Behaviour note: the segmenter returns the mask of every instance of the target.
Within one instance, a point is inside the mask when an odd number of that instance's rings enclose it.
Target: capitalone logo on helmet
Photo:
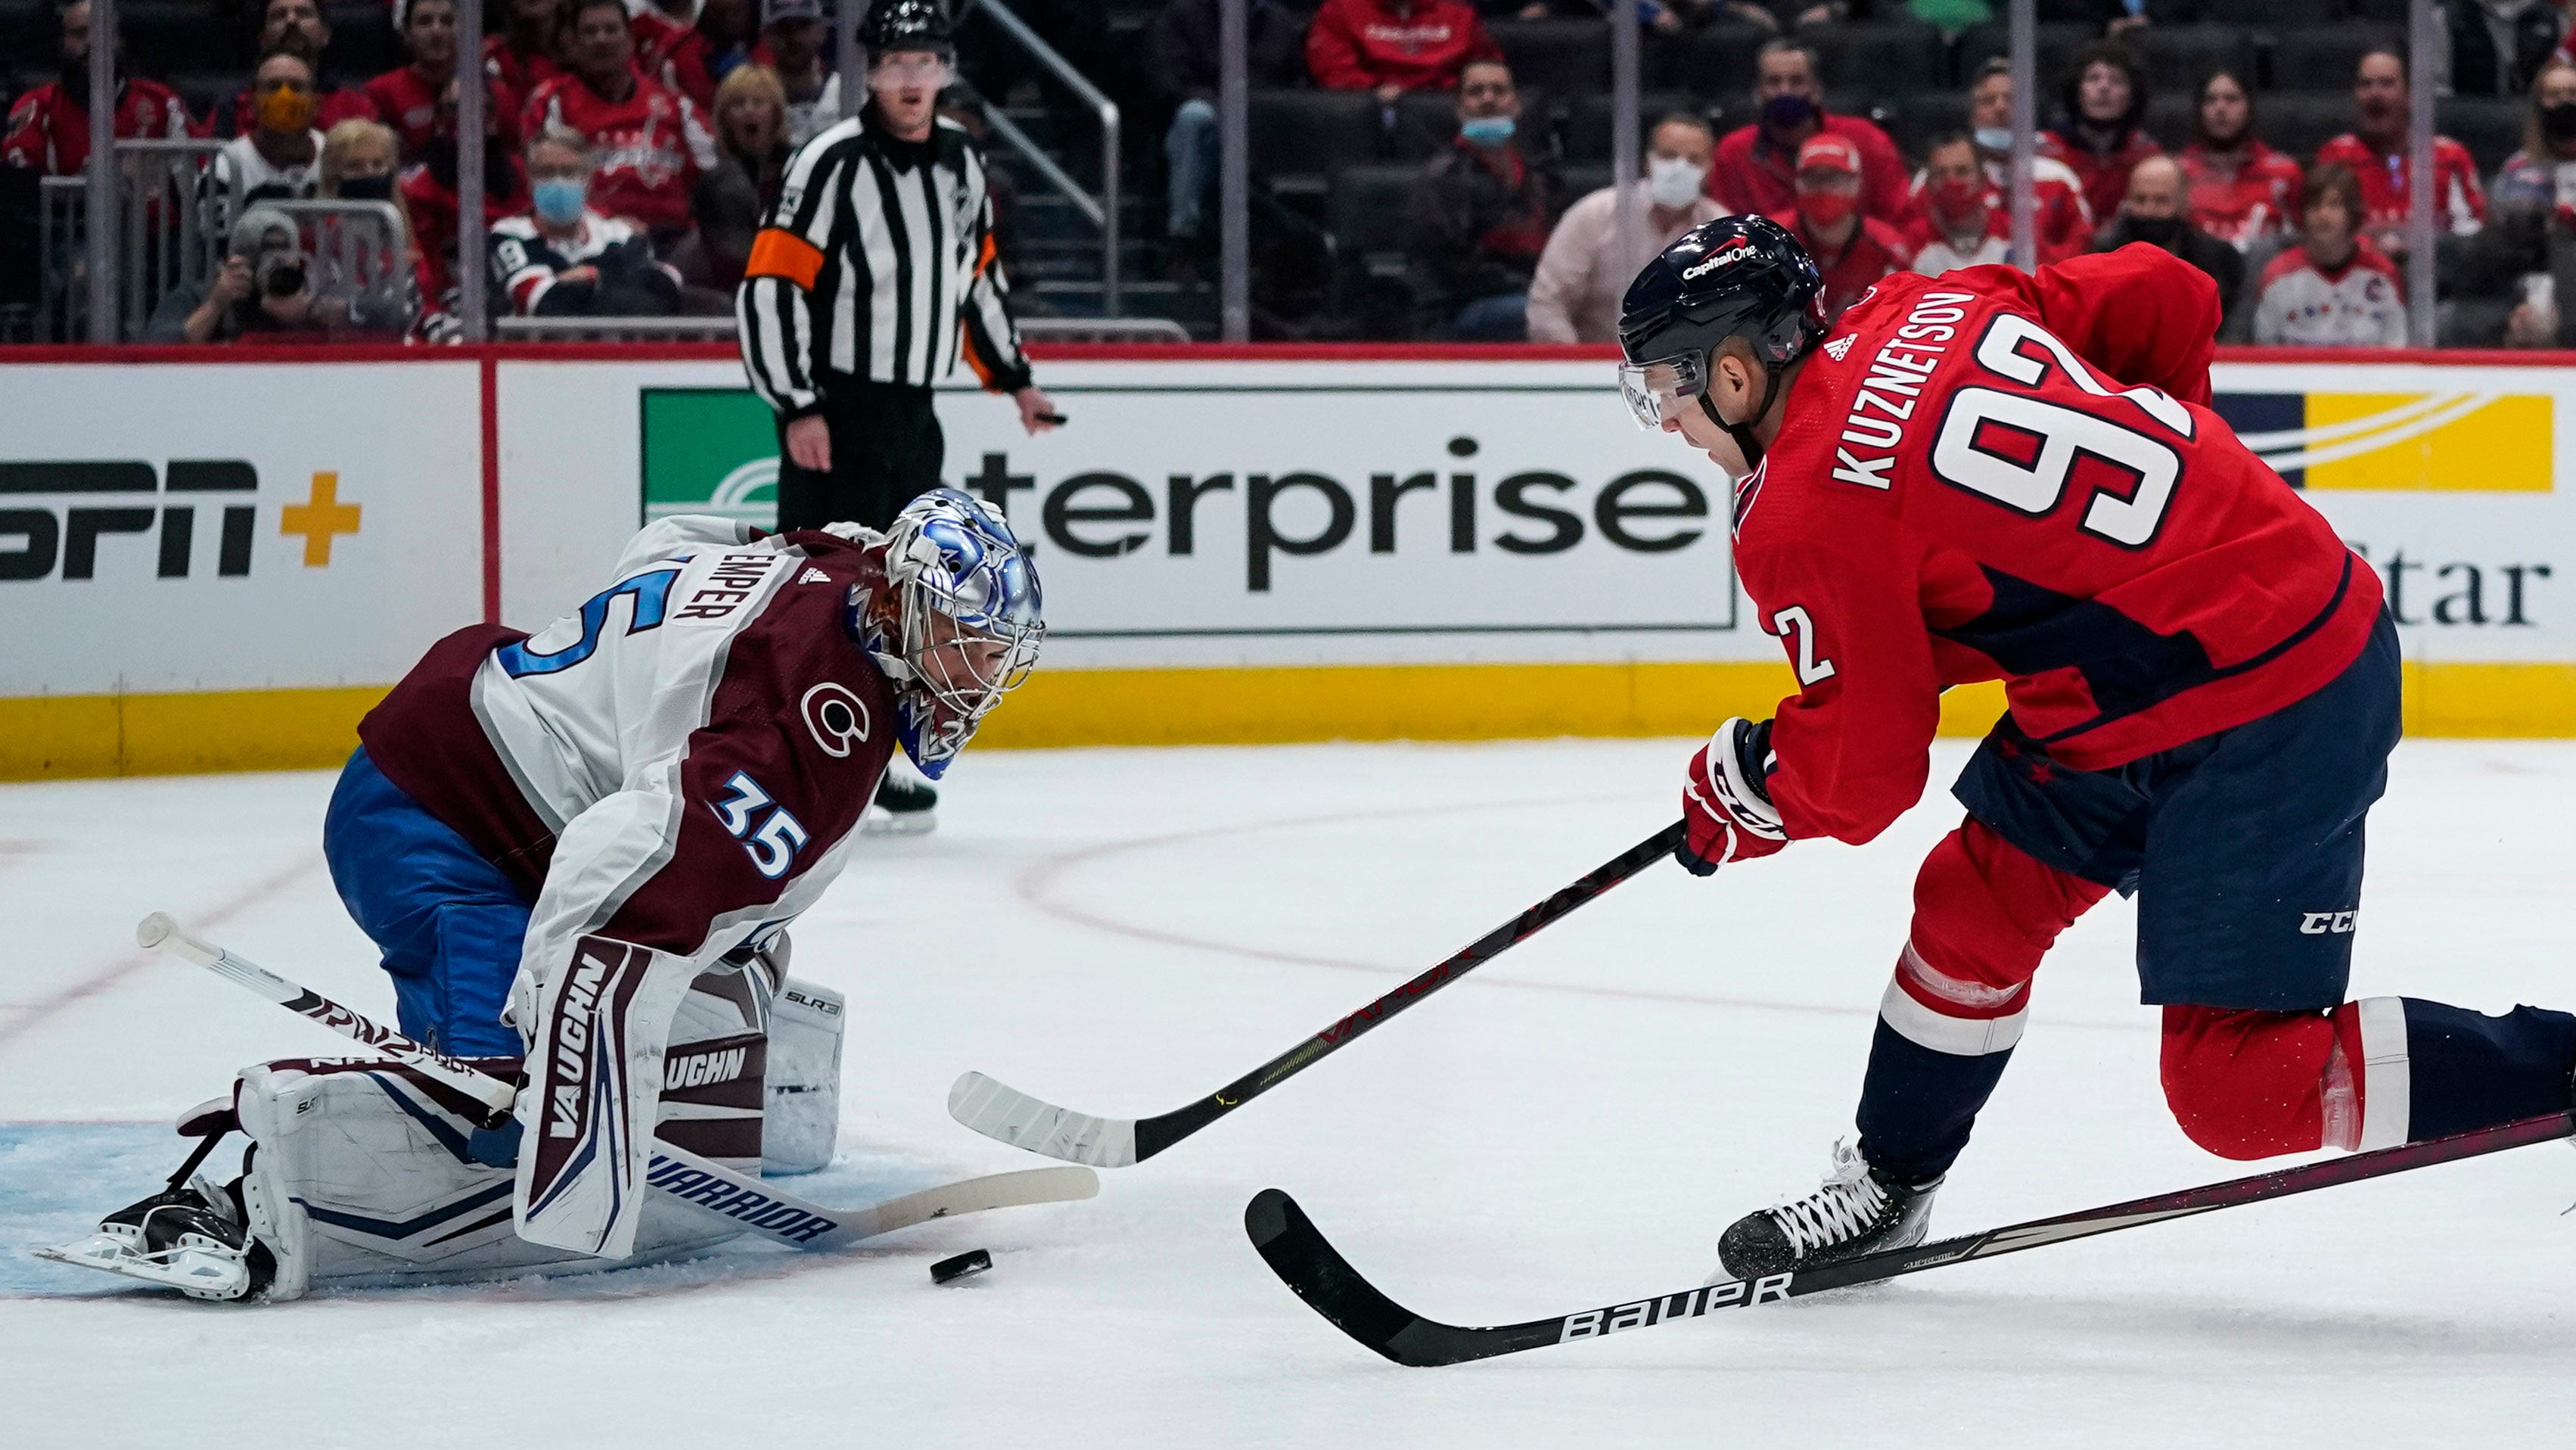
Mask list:
[[[1694,280],[1734,261],[1753,249],[1754,244],[1751,238],[1739,238],[1725,248],[1711,254],[1698,263],[1684,269],[1681,275],[1685,281]]]

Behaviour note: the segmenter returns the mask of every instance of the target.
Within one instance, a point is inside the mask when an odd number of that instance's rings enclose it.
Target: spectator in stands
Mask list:
[[[520,316],[668,316],[679,310],[682,283],[677,271],[655,259],[649,240],[626,220],[604,215],[587,205],[593,174],[591,144],[578,131],[551,126],[528,144],[525,157],[531,203],[529,211],[495,222],[488,239],[491,275],[498,294]]]
[[[1882,277],[1908,268],[1912,258],[1898,229],[1861,212],[1864,162],[1859,148],[1848,137],[1824,134],[1811,137],[1797,152],[1794,206],[1770,216],[1796,234],[1823,273],[1825,310],[1829,319],[1837,317]]]
[[[1454,88],[1462,83],[1464,67],[1476,61],[1500,61],[1501,53],[1466,0],[1325,0],[1315,11],[1305,39],[1307,66],[1317,84],[1329,89],[1373,91],[1385,105],[1409,90]]]
[[[2493,205],[2500,214],[2506,208],[2529,208],[2576,215],[2576,62],[2552,59],[2533,77],[2522,147],[2500,169],[2493,184]]]
[[[1520,102],[1509,67],[1499,60],[1470,61],[1460,76],[1457,95],[1459,134],[1451,150],[1433,161],[1413,199],[1407,246],[1440,337],[1468,341],[1524,341],[1527,294],[1563,188],[1551,168],[1528,157],[1514,141]]]
[[[28,90],[9,108],[5,136],[0,138],[0,164],[34,169],[44,175],[71,175],[85,170],[90,149],[89,92],[90,8],[86,0],[74,0],[58,12],[57,76]],[[154,81],[123,75],[121,43],[112,132],[119,139],[175,138],[187,135],[191,124],[186,106],[174,92]]]
[[[2189,189],[2189,219],[2194,226],[2242,251],[2283,238],[2296,228],[2302,169],[2296,160],[2264,144],[2254,133],[2251,93],[2235,73],[2222,69],[2204,79],[2196,99],[2196,139],[2178,155]]]
[[[459,163],[455,83],[450,81],[422,161],[403,174],[398,189],[413,229],[417,290],[423,305],[414,333],[426,342],[458,341],[456,283],[460,234]],[[487,226],[528,207],[528,194],[516,147],[506,138],[510,128],[500,108],[500,82],[487,77],[484,144],[485,220]]]
[[[364,88],[380,120],[395,131],[405,158],[417,162],[432,135],[442,100],[452,92],[455,68],[456,0],[397,0],[395,12],[409,55],[409,64],[371,79]],[[523,98],[503,86],[497,92],[496,103],[503,108],[504,134],[515,134],[516,113]]]
[[[1528,289],[1527,339],[1544,343],[1615,341],[1622,298],[1631,280],[1646,261],[1690,229],[1729,213],[1726,207],[1706,196],[1703,187],[1716,142],[1706,118],[1678,112],[1658,122],[1647,137],[1645,197],[1631,200],[1639,209],[1633,253],[1623,256],[1616,251],[1618,188],[1606,186],[1570,206],[1548,239]]]
[[[2077,178],[2089,210],[2097,220],[2111,217],[2123,203],[2131,173],[2140,160],[2161,154],[2161,147],[2139,127],[2150,101],[2143,73],[2127,49],[2104,43],[2081,54],[2063,89],[2063,119],[2037,138],[2041,154],[2064,164]]]
[[[316,0],[266,0],[258,46],[261,56],[283,49],[302,56],[314,74],[315,125],[325,129],[349,119],[379,119],[376,105],[363,90],[334,83],[322,68],[332,31]],[[227,139],[247,134],[254,126],[258,87],[256,81],[229,90],[209,111],[207,135]]]
[[[244,207],[266,200],[303,200],[315,195],[323,134],[315,126],[314,68],[299,50],[281,46],[263,56],[254,72],[252,129],[228,142],[216,154],[207,174],[210,228],[221,233]]]
[[[310,285],[312,265],[293,219],[273,207],[253,206],[230,227],[228,251],[208,284],[176,287],[164,296],[146,332],[152,342],[202,344],[230,342],[253,336],[276,342],[301,333],[304,340],[318,340],[345,323],[345,309],[333,299],[317,298]]]
[[[2350,167],[2322,160],[2306,176],[2300,199],[2303,226],[2300,243],[2278,254],[2264,271],[2252,325],[2256,343],[2319,346],[2404,346],[2409,335],[2399,270],[2360,230],[2366,207],[2360,182]]]
[[[2336,164],[2348,168],[2359,182],[2364,202],[2363,232],[2381,252],[2392,258],[2404,255],[2410,184],[2407,167],[2410,108],[2404,57],[2392,49],[2375,49],[2362,57],[2357,67],[2354,94],[2357,127],[2322,144],[2316,155],[2316,165]],[[2484,222],[2486,203],[2470,153],[2457,140],[2437,135],[2433,140],[2435,228],[2456,235],[2474,234]]]
[[[695,27],[699,16],[696,0],[651,0],[630,8],[639,68],[705,110],[712,108],[718,76],[709,69],[710,49],[706,36]]]
[[[549,128],[565,128],[583,135],[600,166],[588,182],[593,203],[605,214],[629,218],[648,229],[660,247],[674,247],[691,230],[690,201],[698,177],[715,162],[713,140],[693,102],[635,69],[633,32],[622,0],[574,0],[568,73],[538,87],[522,118],[522,134],[533,138]]]
[[[2156,156],[2141,160],[2132,171],[2121,209],[2101,236],[2101,249],[2107,251],[2138,241],[2167,251],[2206,273],[2217,286],[2222,301],[2223,321],[2235,315],[2243,289],[2244,257],[2233,246],[2199,229],[2188,218],[2188,185],[2182,168],[2172,157]]]
[[[1148,64],[1159,97],[1175,108],[1165,138],[1168,178],[1167,234],[1175,243],[1196,243],[1205,237],[1209,197],[1217,181],[1219,145],[1217,109],[1219,0],[1170,0],[1156,21]],[[1277,0],[1249,0],[1246,16],[1246,85],[1255,88],[1291,86],[1302,79],[1302,23]]]
[[[714,114],[718,162],[697,185],[693,208],[699,224],[699,246],[673,260],[689,284],[730,291],[741,282],[760,223],[776,200],[791,151],[786,134],[788,101],[776,73],[764,65],[749,63],[734,67],[718,87]]]
[[[2051,263],[2090,249],[2096,222],[2077,173],[2040,147],[2033,156],[2036,246],[2040,263]],[[2012,133],[2013,79],[2009,59],[1995,56],[1982,66],[1970,89],[1970,129],[1988,181],[2000,199],[2009,183]]]
[[[756,0],[702,0],[695,29],[704,44],[704,63],[708,73],[719,82],[736,66],[754,60],[762,60],[760,40],[761,12]]]
[[[488,71],[510,93],[522,98],[531,96],[538,86],[565,73],[563,58],[567,27],[566,0],[506,0],[504,28],[498,33],[487,36],[483,48]]]
[[[411,253],[410,228],[397,182],[399,146],[395,131],[376,121],[352,120],[339,123],[325,134],[320,157],[317,195],[320,199],[385,202],[394,208],[396,220],[392,235],[379,247],[372,230],[344,240],[349,244],[364,240],[366,249],[355,276],[334,271],[345,247],[336,218],[326,218],[316,227],[315,248],[324,258],[311,285],[318,301],[333,303],[347,330],[379,334],[387,340],[397,340],[409,330],[417,310],[416,269]]]
[[[1776,214],[1793,209],[1797,192],[1795,159],[1806,141],[1821,134],[1849,140],[1863,168],[1862,212],[1873,219],[1900,224],[1910,211],[1905,164],[1886,134],[1864,118],[1826,113],[1817,50],[1800,40],[1776,39],[1764,42],[1758,55],[1754,100],[1760,119],[1728,134],[1718,145],[1707,187],[1710,197],[1749,211]]]
[[[801,147],[809,138],[841,119],[838,73],[825,62],[825,52],[833,34],[821,0],[763,0],[763,44],[786,99],[787,136],[790,147]]]
[[[1988,178],[1973,138],[1963,132],[1937,137],[1926,151],[1923,177],[1916,193],[1917,214],[1902,232],[1905,245],[1912,255],[1911,270],[1934,276],[1959,267],[2006,262],[2010,259],[2011,219],[2001,192]]]

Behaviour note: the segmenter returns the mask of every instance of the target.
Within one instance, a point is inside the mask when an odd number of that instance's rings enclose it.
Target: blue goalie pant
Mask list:
[[[336,889],[354,920],[377,945],[394,985],[401,1031],[444,1052],[463,1057],[517,1056],[523,1050],[518,1031],[501,1020],[517,970],[533,903],[463,838],[391,783],[361,747],[344,767],[325,816],[324,852]]]

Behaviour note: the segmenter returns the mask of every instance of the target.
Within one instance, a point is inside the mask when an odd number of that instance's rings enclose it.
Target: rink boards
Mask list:
[[[1570,349],[1511,355],[1372,349],[1056,349],[1039,371],[1071,425],[1031,440],[1004,401],[957,388],[940,395],[950,481],[1002,501],[1041,565],[1052,629],[1042,670],[986,727],[988,746],[1700,733],[1728,713],[1768,714],[1793,677],[1736,586],[1727,545],[1725,478],[1701,456],[1628,421],[1603,357]],[[531,628],[599,589],[621,542],[646,518],[699,510],[769,521],[777,453],[767,416],[721,349],[493,348],[275,352],[0,352],[10,410],[0,458],[0,778],[321,765],[347,753],[357,717],[440,634],[488,617]],[[2557,481],[2576,478],[2576,378],[2563,359],[2308,354],[2221,365],[2219,411],[2382,572],[2406,643],[2413,734],[2576,735],[2576,521]],[[1999,702],[1991,689],[1952,700],[1947,726],[1981,731]]]

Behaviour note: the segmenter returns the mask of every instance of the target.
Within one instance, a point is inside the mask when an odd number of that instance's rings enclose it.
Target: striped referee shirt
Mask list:
[[[736,303],[743,360],[753,387],[781,414],[792,417],[817,410],[822,392],[847,379],[929,387],[952,372],[961,354],[990,390],[1009,393],[1029,385],[1030,377],[1006,300],[1007,285],[996,257],[984,163],[962,128],[942,118],[926,141],[910,144],[874,128],[871,107],[816,134],[790,161],[778,200],[756,239]]]

